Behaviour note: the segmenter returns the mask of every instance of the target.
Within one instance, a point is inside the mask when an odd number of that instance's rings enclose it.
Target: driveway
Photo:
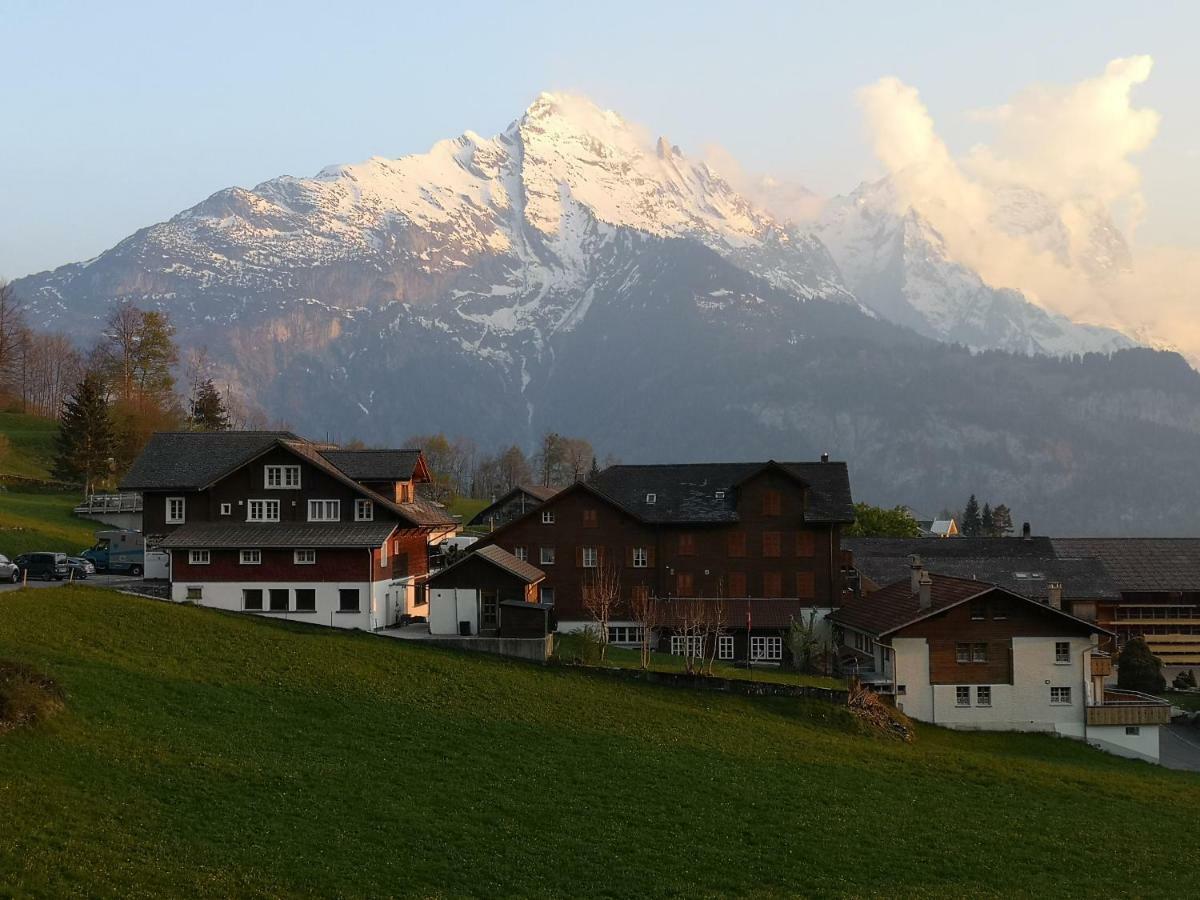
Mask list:
[[[1160,761],[1162,765],[1169,768],[1196,772],[1200,772],[1200,727],[1181,724],[1173,724],[1160,729]]]

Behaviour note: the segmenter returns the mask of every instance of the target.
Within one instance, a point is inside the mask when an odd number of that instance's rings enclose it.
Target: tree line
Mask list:
[[[992,507],[989,502],[985,502],[981,510],[975,495],[971,494],[958,519],[960,534],[969,537],[1004,537],[1014,531],[1011,513],[1008,506],[1002,503]]]

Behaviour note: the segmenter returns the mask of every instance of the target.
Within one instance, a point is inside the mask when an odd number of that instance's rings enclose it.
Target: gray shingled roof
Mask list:
[[[1110,575],[1117,591],[1200,591],[1200,538],[1079,538],[1063,539],[1055,538],[1052,543],[1061,555],[1098,560]]]
[[[493,511],[507,503],[512,498],[523,492],[534,499],[539,505],[554,496],[561,491],[562,487],[522,484],[514,487],[476,514],[467,524],[473,526],[485,524]]]
[[[385,449],[343,450],[320,450],[323,457],[355,481],[390,481],[411,479],[422,451],[415,449]]]
[[[294,434],[284,431],[230,431],[226,432],[158,432],[153,435],[120,484],[121,491],[166,490],[194,490],[203,488],[267,450],[279,440],[299,440]]]
[[[720,523],[737,521],[735,486],[770,464],[762,462],[736,463],[646,465],[617,465],[606,468],[589,485],[644,521],[666,523]],[[810,486],[805,520],[811,522],[850,523],[855,519],[846,464],[841,462],[785,462],[777,465]],[[655,494],[655,504],[646,503],[646,494]]]
[[[535,584],[544,579],[545,574],[542,570],[523,560],[496,545],[485,545],[469,552],[449,566],[431,577],[431,583],[435,583],[438,577],[477,557],[510,573],[528,584]]]
[[[205,523],[185,524],[159,541],[156,545],[163,548],[275,548],[279,547],[300,548],[329,547],[380,547],[397,526],[392,522],[375,522],[371,523],[243,523],[239,524]]]
[[[1048,596],[1048,585],[1055,580],[1063,584],[1063,596],[1068,599],[1113,599],[1119,596],[1114,581],[1099,560],[1066,555],[1057,550],[1049,537],[1009,538],[845,538],[841,548],[852,551],[856,569],[879,585],[890,584],[908,576],[911,554],[919,555],[926,569],[934,573],[991,583],[1032,599],[1045,600]]]

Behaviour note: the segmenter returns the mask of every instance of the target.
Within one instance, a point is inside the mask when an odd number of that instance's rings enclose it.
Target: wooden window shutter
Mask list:
[[[762,537],[762,554],[764,558],[778,558],[781,554],[781,536],[780,532],[763,532]]]
[[[810,572],[797,572],[797,596],[802,599],[812,599],[815,595],[815,582],[814,573]]]
[[[744,572],[733,572],[728,574],[729,592],[729,596],[733,598],[738,598],[747,596],[746,585],[746,576]]]
[[[781,499],[779,491],[771,489],[764,492],[762,500],[762,512],[764,516],[776,516],[780,515],[781,505]]]
[[[780,573],[776,572],[765,572],[763,575],[763,597],[772,598],[781,596],[782,592],[782,581]]]
[[[651,568],[655,567],[655,550],[653,546],[649,546],[646,548],[647,562],[647,566]]]
[[[627,546],[624,549],[624,565],[627,567],[633,567],[633,561],[634,548]]]
[[[797,533],[796,548],[796,556],[803,558],[809,558],[815,556],[815,542],[813,532],[804,530]]]
[[[575,564],[577,568],[582,568],[583,564],[583,550],[582,546],[577,546],[575,549]]]
[[[744,557],[746,552],[746,537],[745,532],[739,530],[735,530],[728,535],[728,556],[736,558]]]

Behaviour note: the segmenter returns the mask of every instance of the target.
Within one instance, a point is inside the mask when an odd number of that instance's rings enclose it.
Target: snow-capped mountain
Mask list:
[[[850,288],[860,301],[884,317],[939,340],[957,342],[975,349],[1001,349],[1019,353],[1057,355],[1088,352],[1108,352],[1137,345],[1129,337],[1112,329],[1075,322],[1035,305],[1017,290],[989,286],[980,275],[952,257],[941,234],[915,210],[902,203],[890,178],[862,185],[850,195],[830,200],[813,229],[831,252]],[[1088,246],[1073,253],[1069,233],[1057,209],[1038,193],[1013,187],[1000,193],[1001,201],[993,213],[993,223],[1010,235],[1021,237],[1038,250],[1049,253],[1065,265],[1077,264],[1098,278],[1128,265],[1128,247],[1102,210],[1088,209],[1094,222]]]

